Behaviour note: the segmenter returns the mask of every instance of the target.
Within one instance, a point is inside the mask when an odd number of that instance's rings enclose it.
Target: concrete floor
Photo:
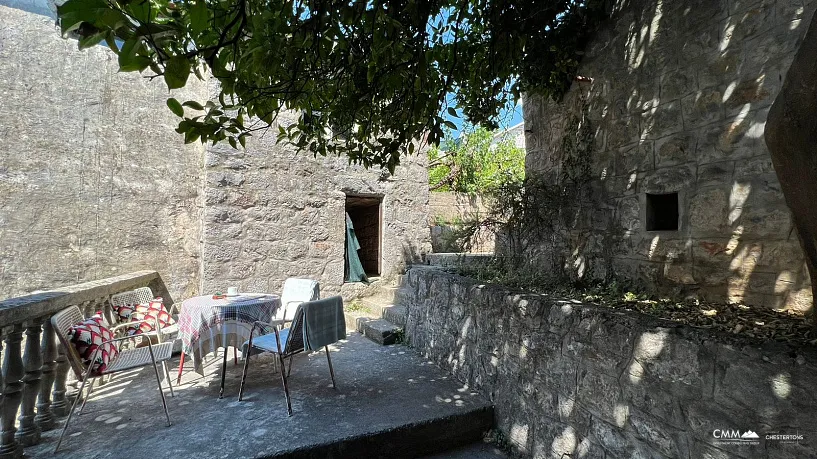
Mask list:
[[[153,371],[145,369],[119,374],[112,381],[97,389],[81,416],[75,415],[57,458],[234,458],[275,456],[293,451],[303,451],[317,445],[341,442],[367,432],[382,432],[408,425],[427,425],[433,419],[455,416],[461,422],[473,413],[490,411],[489,400],[465,387],[409,349],[398,345],[383,348],[352,332],[348,339],[332,346],[332,357],[339,390],[332,389],[325,353],[296,355],[289,382],[294,414],[288,418],[280,374],[273,372],[273,355],[265,354],[252,358],[243,402],[237,400],[242,366],[228,362],[224,399],[218,399],[221,358],[209,356],[205,363],[205,377],[187,369],[174,398],[168,398],[172,427],[166,427]],[[24,450],[30,457],[50,457],[60,430],[44,432],[42,444]],[[178,366],[177,356],[169,365],[174,376]]]

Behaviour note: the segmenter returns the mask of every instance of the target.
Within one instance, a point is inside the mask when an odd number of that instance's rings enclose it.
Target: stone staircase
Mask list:
[[[384,346],[402,343],[407,317],[406,307],[394,303],[399,303],[400,287],[379,285],[370,285],[365,292],[366,296],[345,302],[345,318],[347,329],[356,331],[373,342]],[[451,419],[435,419],[433,431],[438,431],[442,428],[451,435],[457,434],[456,441],[446,438],[436,442],[439,453],[426,456],[417,453],[416,449],[419,444],[432,444],[424,436],[429,435],[421,433],[422,442],[413,441],[406,442],[404,436],[409,433],[415,435],[424,430],[415,426],[409,429],[401,430],[400,439],[406,447],[396,449],[394,454],[405,454],[408,450],[410,456],[421,456],[430,459],[504,459],[508,457],[505,453],[493,446],[475,438],[473,432],[469,433],[471,442],[462,441],[466,436],[457,433],[468,425],[489,425],[493,423],[493,412],[489,415],[483,412],[472,413],[458,422]],[[458,449],[445,451],[457,442],[463,446]],[[403,277],[398,275],[397,285],[403,285]],[[368,447],[372,447],[373,440],[369,440]],[[362,450],[367,453],[372,452],[370,448]],[[399,440],[390,438],[390,444]],[[490,416],[489,420],[483,416]]]
[[[403,331],[406,321],[406,312],[404,307],[395,305],[395,300],[400,287],[390,286],[378,286],[368,292],[369,296],[352,300],[345,304],[345,317],[347,329],[357,331],[374,342],[383,345],[391,345],[402,341]],[[402,276],[398,276],[398,286],[402,281]]]

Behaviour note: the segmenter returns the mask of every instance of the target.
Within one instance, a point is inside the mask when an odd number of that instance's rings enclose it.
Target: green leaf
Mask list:
[[[447,109],[447,113],[451,116],[456,118],[460,118],[459,117],[456,111],[453,107],[448,107]]]
[[[199,103],[195,101],[186,101],[181,105],[191,108],[195,110],[200,110],[198,111],[204,110],[204,107]]]
[[[172,56],[167,62],[165,66],[164,79],[169,89],[176,89],[184,87],[189,76],[190,72],[190,63],[188,59],[182,56]]]
[[[208,9],[204,0],[197,0],[191,7],[189,11],[190,17],[190,28],[193,33],[197,34],[207,29],[209,25],[209,20],[210,18]]]
[[[179,117],[183,117],[184,113],[184,109],[177,99],[173,98],[169,98],[167,101],[167,105],[173,113]]]

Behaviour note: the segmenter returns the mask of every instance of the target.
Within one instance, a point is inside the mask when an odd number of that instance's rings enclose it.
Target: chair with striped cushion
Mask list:
[[[54,315],[51,319],[51,323],[61,343],[64,347],[71,367],[81,384],[78,394],[73,403],[54,451],[56,453],[66,432],[79,399],[84,398],[80,415],[92,393],[95,379],[110,374],[145,366],[153,367],[167,420],[167,427],[171,424],[157,364],[162,363],[172,397],[174,395],[166,363],[171,357],[173,345],[171,342],[153,344],[147,339],[147,346],[119,349],[118,345],[123,341],[133,339],[133,336],[112,339],[99,339],[92,344],[96,346],[90,358],[83,358],[71,338],[76,334],[76,327],[87,323],[78,307],[72,306]],[[131,323],[123,324],[108,330],[99,321],[99,327],[103,332],[98,336],[109,338],[111,331],[117,328],[131,325]],[[98,356],[105,349],[112,351],[108,353],[109,358],[101,365],[96,364]],[[80,397],[86,385],[90,380],[90,386],[85,397]]]
[[[129,321],[117,313],[122,308],[131,305],[148,305],[155,300],[153,293],[149,287],[142,287],[134,290],[120,293],[111,296],[110,301],[115,316],[119,319]],[[148,331],[141,331],[140,334],[147,336],[155,335],[160,343],[166,340],[166,338],[178,332],[178,325],[174,322],[169,325],[165,325],[162,321],[158,321],[155,329]],[[165,311],[171,316],[178,316],[178,311],[175,304],[168,306],[163,304]]]

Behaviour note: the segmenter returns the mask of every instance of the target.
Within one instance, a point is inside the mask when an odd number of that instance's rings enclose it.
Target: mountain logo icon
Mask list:
[[[759,435],[756,433],[750,430],[749,430],[741,435],[741,439],[759,439]]]

